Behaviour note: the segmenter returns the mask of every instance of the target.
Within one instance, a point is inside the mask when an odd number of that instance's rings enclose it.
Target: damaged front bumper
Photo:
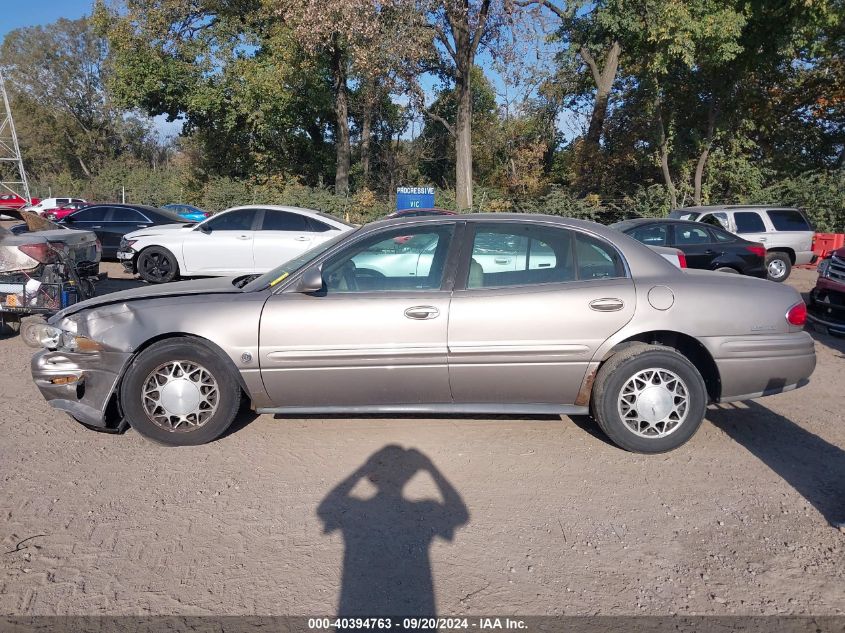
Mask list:
[[[93,353],[79,353],[60,351],[43,350],[32,356],[31,367],[34,382],[46,400],[53,408],[67,412],[78,421],[91,426],[106,429],[120,421],[109,418],[109,404],[125,368],[131,357],[131,353],[104,351]]]

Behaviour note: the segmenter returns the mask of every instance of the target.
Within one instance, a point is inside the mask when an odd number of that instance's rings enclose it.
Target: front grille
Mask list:
[[[839,281],[845,281],[845,260],[835,256],[832,256],[829,266],[828,273],[829,278]]]

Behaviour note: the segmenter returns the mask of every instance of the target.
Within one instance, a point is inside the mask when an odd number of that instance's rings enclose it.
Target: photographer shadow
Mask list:
[[[426,456],[415,449],[406,450],[396,445],[387,445],[372,455],[364,464],[335,487],[320,503],[316,513],[324,524],[324,534],[340,529],[345,545],[338,613],[341,617],[404,616],[424,617],[437,615],[429,550],[436,536],[451,542],[456,529],[468,522],[469,512],[460,495]],[[428,472],[444,501],[428,500],[411,501],[402,496],[405,485],[419,472]],[[365,478],[377,489],[372,497],[364,499],[352,495],[353,488]]]
[[[845,451],[810,432],[788,419],[753,401],[741,405],[729,404],[708,410],[706,418],[758,458],[806,499],[833,526],[840,526],[845,520]]]

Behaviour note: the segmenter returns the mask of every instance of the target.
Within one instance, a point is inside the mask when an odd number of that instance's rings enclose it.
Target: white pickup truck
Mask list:
[[[678,219],[702,222],[723,228],[748,240],[762,243],[767,249],[766,265],[769,280],[783,282],[789,277],[792,266],[814,263],[818,257],[812,251],[814,231],[806,217],[798,209],[773,205],[722,205],[689,207],[671,211],[669,217]]]

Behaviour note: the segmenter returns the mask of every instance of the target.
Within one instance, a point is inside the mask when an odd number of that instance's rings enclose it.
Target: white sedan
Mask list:
[[[132,232],[123,237],[117,256],[127,271],[138,274],[146,281],[152,283],[165,283],[181,277],[206,276],[224,276],[263,273],[297,256],[315,246],[350,230],[352,226],[332,216],[316,211],[295,207],[264,205],[233,207],[196,224],[177,224],[157,226]]]

